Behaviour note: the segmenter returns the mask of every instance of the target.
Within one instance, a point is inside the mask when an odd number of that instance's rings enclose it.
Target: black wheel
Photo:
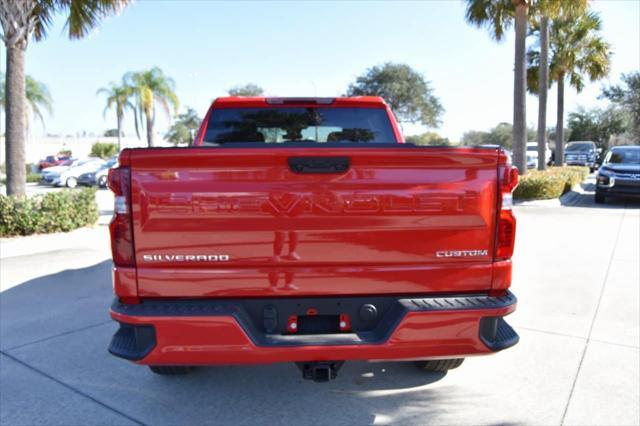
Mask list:
[[[596,191],[594,199],[596,204],[603,204],[606,202],[606,198],[605,194],[601,193]]]
[[[597,169],[594,167],[590,167],[590,173],[595,173],[593,172]]]
[[[192,367],[186,366],[148,366],[153,373],[161,375],[183,375],[189,373],[192,369]]]
[[[98,184],[100,188],[106,188],[107,186],[107,177],[105,176],[101,176],[98,181]]]
[[[416,361],[415,363],[417,367],[421,370],[425,371],[438,372],[445,372],[449,370],[454,369],[460,366],[464,362],[464,357],[459,359],[446,359],[436,360]]]

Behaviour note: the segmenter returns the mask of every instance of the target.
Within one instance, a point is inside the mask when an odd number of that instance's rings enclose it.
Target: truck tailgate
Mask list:
[[[497,197],[497,151],[488,149],[417,147],[366,148],[212,148],[138,149],[130,152],[133,225],[139,295],[143,297],[244,297],[381,294],[481,291],[491,288]],[[321,166],[327,157],[348,162],[347,170],[297,169],[289,163],[293,157]]]

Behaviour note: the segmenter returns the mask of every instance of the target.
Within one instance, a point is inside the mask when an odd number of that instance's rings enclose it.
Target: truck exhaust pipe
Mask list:
[[[312,380],[317,383],[328,382],[336,378],[339,370],[345,362],[343,361],[315,361],[313,362],[297,362],[296,365],[301,370],[303,379],[308,380]]]

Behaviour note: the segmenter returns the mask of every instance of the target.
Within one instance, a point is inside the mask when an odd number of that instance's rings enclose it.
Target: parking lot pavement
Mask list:
[[[111,300],[110,263],[107,257],[91,265],[80,264],[81,253],[55,259],[52,269],[0,293],[0,424],[8,424],[360,424],[640,424],[640,375],[639,288],[640,280],[640,203],[623,201],[595,207],[588,189],[572,206],[516,207],[518,226],[513,289],[519,299],[518,309],[509,319],[521,336],[520,344],[497,355],[468,359],[461,367],[445,375],[420,373],[407,363],[346,363],[337,380],[325,385],[303,381],[294,365],[200,367],[189,376],[169,378],[152,375],[147,369],[110,356],[105,349],[116,327],[106,313]],[[2,265],[50,264],[49,252],[3,258]],[[108,244],[106,233],[93,239],[87,248]]]

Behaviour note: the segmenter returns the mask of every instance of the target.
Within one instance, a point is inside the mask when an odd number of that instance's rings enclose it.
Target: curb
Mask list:
[[[581,196],[586,194],[586,193],[576,189],[580,188],[579,187],[575,187],[570,191],[564,194],[558,198],[542,200],[537,200],[515,201],[514,204],[515,206],[528,207],[554,207],[571,206],[577,203]]]

